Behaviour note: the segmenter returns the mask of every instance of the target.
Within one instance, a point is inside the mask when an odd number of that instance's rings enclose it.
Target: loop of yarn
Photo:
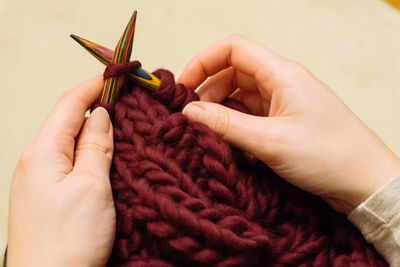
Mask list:
[[[357,229],[347,221],[345,217],[332,210],[321,200],[290,185],[276,175],[263,163],[250,161],[241,151],[232,148],[204,124],[189,121],[180,111],[188,102],[198,100],[197,94],[181,85],[175,85],[173,74],[166,70],[157,70],[154,74],[161,78],[161,89],[153,92],[129,81],[124,84],[111,116],[114,127],[115,150],[111,171],[111,182],[117,215],[117,227],[115,243],[108,266],[388,266],[372,246],[365,241]],[[238,102],[227,100],[226,105],[244,112],[249,111]],[[111,65],[107,69],[107,75],[121,75],[120,67]]]
[[[104,80],[108,78],[115,77],[126,76],[132,71],[141,67],[141,63],[138,61],[130,61],[132,62],[122,63],[111,63],[107,65],[105,70],[103,74]]]
[[[157,91],[152,94],[154,98],[162,102],[170,111],[170,112],[174,112],[181,111],[186,104],[190,102],[199,100],[198,95],[192,90],[187,88],[182,84],[175,84],[175,80],[173,74],[167,70],[161,69],[157,69],[153,74],[161,79],[161,88]]]
[[[132,62],[122,63],[111,63],[107,65],[105,70],[103,74],[103,77],[104,81],[109,78],[114,77],[123,77],[127,78],[130,72],[140,67],[141,67],[141,63],[138,61],[130,61]],[[90,109],[92,111],[98,107],[102,107],[106,109],[110,115],[111,118],[114,114],[114,106],[103,102],[98,101],[94,103]],[[117,98],[119,94],[119,92],[117,92]]]

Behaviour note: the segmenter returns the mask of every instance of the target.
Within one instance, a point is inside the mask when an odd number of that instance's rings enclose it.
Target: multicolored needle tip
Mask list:
[[[81,45],[90,53],[101,62],[104,64],[117,63],[124,63],[129,61],[131,53],[136,21],[137,11],[134,12],[126,27],[124,32],[119,41],[114,51],[85,39],[72,34],[70,36]],[[100,100],[103,103],[112,105],[116,99],[123,82],[123,78],[108,78],[105,82],[102,94]],[[130,73],[129,79],[131,78],[145,87],[154,90],[160,89],[160,79],[143,69],[140,68]]]

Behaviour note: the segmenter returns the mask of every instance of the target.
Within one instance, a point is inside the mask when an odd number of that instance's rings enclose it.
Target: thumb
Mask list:
[[[109,172],[111,164],[113,152],[113,134],[112,125],[107,111],[104,108],[100,107],[94,110],[82,128],[77,144],[75,152],[75,160],[74,171],[86,173],[92,176],[104,176],[109,177]]]
[[[224,139],[228,142],[250,153],[259,158],[262,158],[266,152],[265,131],[268,127],[265,125],[268,123],[267,118],[250,115],[228,108],[219,104],[208,102],[196,101],[186,105],[182,112],[185,115],[191,120],[204,123]]]

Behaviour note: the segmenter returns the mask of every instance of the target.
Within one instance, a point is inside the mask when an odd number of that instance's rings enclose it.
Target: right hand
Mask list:
[[[311,74],[306,68],[295,62],[284,58],[261,46],[239,35],[232,35],[222,40],[199,54],[187,66],[178,81],[190,88],[195,89],[210,77],[198,91],[201,101],[189,103],[182,112],[192,120],[205,123],[227,141],[252,154],[263,161],[279,175],[299,188],[322,197],[328,204],[338,211],[347,214],[371,195],[391,178],[400,171],[400,160],[339,98],[330,88]],[[218,103],[228,96],[244,103],[255,115],[249,115],[224,107]]]

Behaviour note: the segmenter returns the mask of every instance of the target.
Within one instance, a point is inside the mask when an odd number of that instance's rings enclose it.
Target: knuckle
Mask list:
[[[236,33],[235,33],[228,35],[227,38],[228,39],[233,41],[238,40],[244,39],[244,36],[240,34]]]
[[[268,155],[269,159],[277,160],[282,150],[282,146],[284,142],[284,138],[285,139],[283,130],[280,127],[276,126],[268,125],[270,126],[264,128],[264,133],[262,138],[263,142],[263,146]]]
[[[309,73],[308,69],[303,65],[297,62],[290,60],[285,64],[287,64],[287,68],[289,71],[289,75],[294,78],[296,78],[304,76],[304,75]]]
[[[31,163],[34,158],[35,154],[34,151],[32,142],[31,144],[30,142],[23,150],[20,156],[19,163],[20,166],[22,167],[26,167]]]
[[[281,64],[282,64],[280,69],[275,74],[275,81],[279,83],[280,85],[293,87],[294,85],[299,84],[299,80],[300,81],[309,76],[310,76],[310,73],[306,67],[299,63],[291,60],[285,59],[284,59]],[[270,73],[268,72],[261,72],[261,73],[260,79],[263,80],[268,81],[270,78]]]
[[[224,139],[226,139],[228,136],[230,126],[231,118],[229,112],[224,109],[222,109],[217,112],[216,112],[215,116],[214,125],[213,124],[214,131]]]
[[[223,42],[230,45],[230,46],[234,46],[238,45],[241,46],[247,43],[251,42],[251,41],[242,35],[240,34],[235,33],[228,36],[224,39],[223,38]]]
[[[58,104],[63,102],[67,102],[72,101],[77,102],[82,105],[85,105],[86,100],[85,100],[83,95],[75,88],[71,88],[73,89],[69,89],[63,93],[60,97],[58,101]]]
[[[98,142],[87,142],[89,143],[84,143],[79,145],[76,150],[77,155],[78,154],[80,154],[83,152],[88,152],[86,151],[94,152],[99,154],[103,154],[107,156],[111,155],[113,151],[113,149],[112,145],[102,144]]]
[[[73,89],[69,89],[63,93],[59,99],[59,101],[64,101],[70,98],[74,95],[74,91]]]
[[[198,54],[200,55],[197,55],[193,58],[192,63],[195,66],[200,66],[203,71],[205,75],[209,76],[210,75],[206,72],[207,68],[205,66],[206,64],[204,63],[203,54]]]

